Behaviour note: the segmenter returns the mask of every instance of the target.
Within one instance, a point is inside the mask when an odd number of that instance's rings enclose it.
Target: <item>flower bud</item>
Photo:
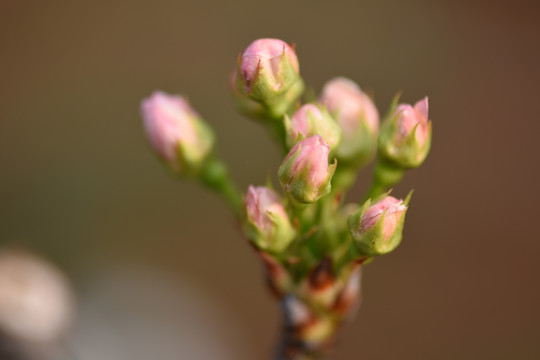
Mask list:
[[[236,79],[236,87],[239,93],[252,99],[264,105],[264,110],[267,117],[281,120],[283,116],[301,95],[304,89],[304,84],[299,75],[299,64],[295,51],[291,46],[279,39],[260,39],[251,43],[239,57]],[[238,105],[245,106],[241,101]]]
[[[278,195],[271,189],[264,187],[257,187],[249,186],[245,199],[247,233],[249,238],[261,249],[274,253],[278,253],[283,251],[295,237],[295,232],[290,222],[284,207]]]
[[[427,97],[417,102],[414,106],[406,104],[401,104],[396,107],[392,114],[384,123],[379,143],[379,150],[383,156],[400,166],[406,168],[411,168],[419,166],[426,158],[430,148],[431,142],[431,121],[428,120],[428,99]]]
[[[250,44],[242,54],[240,58],[239,65],[237,86],[239,90],[255,100],[264,102],[288,90],[299,78],[299,64],[295,51],[291,46],[279,39],[258,39]]]
[[[287,141],[290,148],[299,140],[307,138],[315,135],[319,135],[326,141],[332,152],[337,146],[341,138],[341,130],[339,126],[330,115],[324,106],[319,106],[312,104],[305,104],[295,113],[291,119],[285,116],[285,125],[287,132]]]
[[[349,218],[349,230],[360,252],[367,255],[380,255],[390,252],[398,246],[402,238],[402,230],[407,209],[410,198],[410,193],[405,201],[397,199],[391,196],[385,196],[371,205],[371,200],[366,201],[362,208]]]
[[[371,99],[364,93],[360,89],[358,85],[351,80],[341,77],[337,77],[326,83],[324,87],[320,98],[320,102],[326,105],[327,109],[336,119],[342,130],[342,138],[337,151],[337,157],[341,160],[359,163],[364,163],[370,160],[373,156],[375,152],[379,125],[379,115],[377,110]]]
[[[329,193],[331,189],[331,179],[335,171],[337,165],[336,161],[331,165],[328,164],[328,160],[330,149],[327,143],[319,135],[315,135],[297,143],[290,151],[279,168],[278,173],[279,180],[284,190],[288,193],[296,200],[302,203],[313,203],[323,196]]]
[[[150,97],[143,100],[141,104],[141,112],[147,137],[151,145],[156,152],[174,171],[186,174],[196,174],[204,161],[211,152],[214,144],[214,136],[211,129],[181,96],[171,95],[156,90]]]

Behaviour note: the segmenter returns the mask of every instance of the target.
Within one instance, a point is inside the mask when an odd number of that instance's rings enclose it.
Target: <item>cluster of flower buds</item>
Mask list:
[[[245,233],[265,267],[270,290],[282,301],[286,324],[279,359],[298,359],[317,354],[332,343],[341,324],[355,313],[360,299],[360,278],[363,265],[376,256],[388,253],[400,245],[410,194],[403,201],[389,195],[389,189],[401,179],[405,170],[419,166],[427,156],[431,141],[431,123],[428,119],[427,97],[413,106],[392,104],[387,117],[379,125],[379,113],[373,101],[351,80],[341,77],[333,78],[325,84],[317,102],[300,103],[305,84],[299,74],[299,61],[293,47],[278,39],[261,39],[253,42],[241,53],[233,78],[233,90],[239,110],[266,125],[284,149],[284,158],[280,166],[275,168],[284,196],[270,187],[250,186],[242,197],[226,174],[225,166],[213,152],[214,137],[211,130],[182,98],[158,92],[142,103],[142,114],[150,143],[161,158],[176,172],[192,176],[221,193],[233,208]],[[344,205],[345,193],[354,182],[359,169],[375,159],[374,180],[365,202]]]

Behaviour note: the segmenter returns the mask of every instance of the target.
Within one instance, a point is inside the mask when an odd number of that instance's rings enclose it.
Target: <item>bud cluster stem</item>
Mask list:
[[[372,184],[368,193],[365,199],[374,198],[383,194],[389,190],[395,185],[399,183],[403,177],[406,169],[398,165],[391,163],[384,159],[378,159],[375,166],[373,179]]]
[[[279,143],[284,153],[288,153],[288,148],[286,140],[286,133],[285,128],[282,122],[280,121],[272,120],[267,123],[267,125],[268,129],[272,136],[274,137],[275,141]]]
[[[220,160],[211,156],[203,167],[200,177],[203,184],[219,193],[226,203],[237,216],[240,216],[242,212],[242,196],[236,186],[230,178],[225,164]]]
[[[286,328],[281,332],[281,337],[279,340],[277,349],[274,360],[316,360],[322,358],[322,354],[316,354],[312,352],[308,352],[297,344],[292,336],[291,331]]]

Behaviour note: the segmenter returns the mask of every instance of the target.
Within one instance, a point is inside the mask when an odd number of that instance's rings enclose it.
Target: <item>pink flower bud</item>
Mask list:
[[[290,122],[286,121],[286,125],[288,134],[288,141],[291,147],[299,138],[299,134],[304,139],[316,135],[320,135],[326,142],[332,150],[336,148],[341,138],[341,130],[339,126],[328,113],[325,108],[312,104],[306,104],[299,108],[290,120]]]
[[[371,159],[375,153],[376,143],[379,126],[379,115],[377,110],[371,99],[364,93],[361,90],[358,85],[351,80],[341,77],[337,77],[326,83],[324,87],[319,101],[327,106],[328,111],[332,114],[339,124],[342,130],[342,139],[337,151],[338,158],[348,161],[355,161],[360,163],[364,163]]]
[[[266,102],[290,88],[299,79],[299,63],[295,52],[293,48],[282,40],[276,39],[260,39],[251,43],[242,54],[239,61],[239,67],[237,85],[240,92],[248,95],[258,101]]]
[[[310,203],[317,201],[321,197],[329,193],[331,189],[330,182],[336,167],[336,163],[329,166],[328,160],[330,148],[320,135],[315,135],[297,143],[290,151],[279,168],[278,172],[278,176],[283,189],[299,202]]]
[[[200,117],[181,96],[167,94],[156,90],[149,98],[143,100],[141,104],[141,111],[146,132],[149,142],[159,156],[175,170],[187,172],[195,170],[212,150],[214,140],[212,132],[200,118]]]
[[[382,230],[383,230],[383,240],[387,241],[392,236],[401,217],[407,208],[403,203],[403,200],[399,200],[391,196],[387,196],[382,200],[368,207],[362,217],[359,231],[365,232],[372,228],[381,218],[384,212],[384,218]]]
[[[419,166],[425,159],[430,149],[431,139],[431,121],[428,120],[428,99],[427,97],[417,102],[414,106],[406,104],[399,104],[395,109],[390,117],[384,121],[379,141],[379,148],[381,155],[391,162],[403,168],[413,168]]]
[[[371,99],[367,95],[361,91],[360,87],[353,81],[342,77],[336,77],[325,84],[320,99],[321,103],[325,104],[330,112],[336,114],[336,118],[346,135],[347,134],[355,131],[363,120],[372,132],[376,133],[379,126],[379,115],[377,110]]]
[[[391,196],[387,196],[373,204],[368,200],[363,207],[349,218],[349,226],[350,232],[358,247],[362,254],[371,255],[383,254],[391,251],[400,244],[402,236],[402,231],[405,215],[410,196],[404,201]]]
[[[288,219],[286,212],[277,194],[272,190],[265,187],[255,187],[250,184],[246,198],[246,204],[247,216],[254,225],[263,232],[269,233],[273,229],[274,223],[270,214],[277,216],[284,220]]]
[[[274,252],[279,252],[285,249],[295,236],[295,233],[291,225],[287,214],[279,196],[271,189],[264,187],[257,187],[249,186],[245,201],[245,205],[247,218],[248,232],[252,241],[261,248],[267,250]]]
[[[398,123],[397,141],[403,141],[415,129],[415,138],[421,148],[425,145],[429,134],[428,123],[428,98],[426,97],[418,102],[413,106],[406,104],[401,104],[397,106],[395,114],[398,116],[397,125]]]

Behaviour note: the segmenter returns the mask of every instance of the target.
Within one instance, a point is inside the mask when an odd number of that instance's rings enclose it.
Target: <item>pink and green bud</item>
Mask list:
[[[364,163],[372,159],[375,153],[377,139],[379,126],[379,114],[373,102],[360,88],[354,81],[341,77],[336,77],[325,84],[319,101],[326,106],[328,110],[337,121],[342,130],[342,138],[337,151],[337,158],[348,162],[360,163]]]
[[[245,199],[246,223],[246,231],[251,241],[260,249],[273,253],[279,253],[285,250],[294,238],[296,234],[294,229],[291,224],[283,204],[278,195],[271,189],[264,187],[257,187],[249,186]]]
[[[385,195],[372,204],[370,199],[354,214],[349,219],[349,230],[360,252],[366,255],[378,255],[385,254],[395,249],[401,241],[402,237],[402,232],[405,216],[410,198],[410,193],[405,201],[389,196]]]
[[[177,95],[169,95],[160,91],[156,91],[150,97],[143,100],[141,104],[141,110],[146,134],[151,146],[170,168],[177,172],[184,174],[197,174],[204,161],[212,151],[214,143],[214,136],[212,131],[185,99]]]
[[[428,118],[428,99],[427,97],[417,102],[414,106],[406,104],[401,104],[397,105],[383,125],[379,142],[379,150],[383,156],[399,166],[406,168],[412,168],[417,167],[422,164],[430,150],[432,129],[431,121]]]
[[[330,165],[328,163],[330,149],[328,145],[320,135],[314,135],[299,142],[291,149],[278,170],[278,176],[282,187],[294,199],[302,203],[313,203],[331,191],[331,180],[337,165],[336,161]]]
[[[265,105],[267,111],[272,117],[280,118],[299,97],[303,91],[304,86],[299,74],[299,64],[294,48],[280,39],[258,39],[250,44],[239,57],[236,79],[236,87],[239,93]]]
[[[239,90],[256,100],[261,101],[271,98],[286,91],[299,78],[299,64],[295,51],[291,46],[279,39],[260,39],[251,43],[245,50],[240,57],[239,70]]]
[[[300,140],[316,135],[320,135],[326,142],[329,146],[331,151],[335,150],[339,143],[341,138],[341,130],[339,126],[330,115],[324,106],[310,104],[306,104],[299,108],[292,118],[285,116],[285,125],[287,133],[287,141],[290,148]]]

